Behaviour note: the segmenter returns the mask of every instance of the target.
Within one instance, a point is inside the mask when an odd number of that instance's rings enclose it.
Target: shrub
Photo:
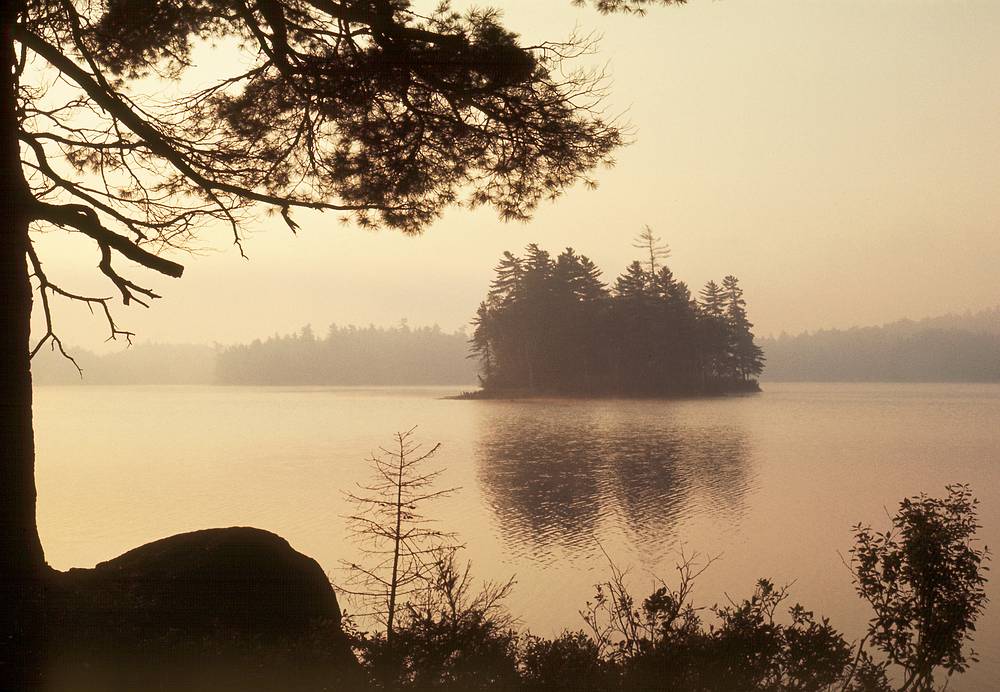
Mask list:
[[[945,498],[932,498],[923,494],[903,499],[888,531],[879,533],[864,525],[855,526],[855,547],[851,550],[856,590],[874,609],[867,636],[888,658],[891,663],[903,667],[903,690],[933,690],[934,670],[942,667],[948,675],[965,671],[970,663],[979,660],[974,650],[966,651],[966,644],[971,643],[977,617],[983,612],[988,601],[985,591],[988,551],[976,545],[978,503],[967,485],[949,485]]]

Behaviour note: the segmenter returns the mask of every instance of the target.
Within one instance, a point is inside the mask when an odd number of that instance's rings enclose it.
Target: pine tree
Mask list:
[[[477,310],[477,314],[473,321],[473,333],[469,341],[471,353],[469,357],[479,358],[481,370],[479,377],[481,385],[484,389],[488,389],[495,385],[494,379],[498,364],[493,348],[494,339],[492,333],[494,322],[487,301],[482,301]]]
[[[710,280],[700,292],[700,298],[699,302],[703,314],[712,318],[723,318],[725,308],[724,301],[724,296],[721,288],[714,280]]]
[[[754,341],[752,330],[753,324],[748,320],[743,292],[736,277],[729,275],[724,278],[722,288],[725,306],[725,314],[728,330],[728,347],[732,373],[743,381],[762,372],[764,360],[762,350]]]
[[[639,261],[633,261],[616,280],[612,313],[612,327],[613,333],[612,356],[614,379],[618,388],[624,392],[642,392],[650,387],[653,355],[656,348],[652,335],[655,318],[655,297],[653,293],[651,277]]]
[[[643,231],[637,235],[632,247],[644,250],[648,256],[648,262],[647,271],[649,277],[655,277],[658,271],[661,261],[669,257],[670,253],[668,245],[662,242],[661,238],[654,235],[652,229],[649,225],[645,225]]]
[[[691,300],[690,292],[686,284],[677,280],[667,265],[659,269],[654,281],[654,288],[659,307],[661,327],[658,337],[662,341],[660,367],[663,388],[670,393],[681,393],[695,389],[698,381],[698,361],[696,357],[696,326],[697,314]]]
[[[606,301],[610,295],[607,286],[601,277],[603,272],[587,256],[580,255],[580,265],[582,272],[577,288],[578,297],[585,302],[597,303]]]
[[[454,493],[458,488],[435,489],[435,484],[444,469],[427,470],[427,463],[441,447],[440,442],[427,449],[413,440],[414,429],[397,433],[391,448],[381,448],[369,458],[372,480],[358,486],[358,491],[343,493],[354,509],[346,518],[353,538],[361,547],[364,564],[346,561],[341,564],[347,569],[348,581],[340,589],[364,601],[371,610],[362,615],[374,618],[385,627],[387,641],[392,646],[395,630],[396,614],[408,597],[425,588],[432,576],[434,558],[444,550],[458,548],[455,534],[434,528],[432,521],[421,514],[427,503]]]
[[[720,286],[714,281],[710,279],[699,293],[698,306],[699,313],[698,326],[698,348],[703,380],[703,387],[719,387],[719,381],[727,379],[729,366],[728,353],[728,329],[725,317],[724,297]]]
[[[743,297],[743,291],[739,284],[738,280],[735,276],[729,275],[724,278],[722,287],[725,309],[725,316],[731,330],[736,334],[750,333],[753,325],[749,321],[746,310],[746,303]]]
[[[524,264],[526,291],[538,293],[549,289],[548,282],[552,275],[554,264],[549,253],[534,243],[530,243],[525,249]]]
[[[508,251],[504,251],[500,261],[494,269],[496,275],[491,284],[489,296],[492,302],[499,304],[504,304],[517,301],[523,294],[525,271],[523,261]]]
[[[600,277],[600,271],[589,258],[579,255],[571,248],[567,248],[556,259],[552,273],[552,286],[553,311],[547,329],[551,336],[550,367],[556,390],[563,392],[585,392],[595,389],[595,377],[602,355],[605,332],[605,317],[609,292]]]
[[[525,274],[524,321],[525,327],[524,340],[527,387],[530,391],[545,389],[551,384],[553,364],[558,356],[550,326],[557,317],[557,311],[553,291],[553,279],[554,263],[549,253],[533,243],[526,246],[524,262]]]
[[[650,276],[639,261],[633,261],[626,269],[624,273],[617,278],[614,291],[617,298],[628,300],[645,300],[651,297],[650,285],[651,286]]]

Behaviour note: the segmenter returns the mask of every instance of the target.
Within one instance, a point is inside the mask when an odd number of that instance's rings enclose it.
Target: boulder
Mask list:
[[[341,614],[335,593],[318,562],[294,550],[286,540],[272,533],[246,526],[203,530],[163,538],[134,549],[89,569],[71,569],[58,579],[76,609],[76,615],[107,622],[121,621],[132,627],[150,626],[199,635],[217,629],[235,633],[293,633],[322,624],[340,629]]]
[[[344,689],[358,670],[346,635],[342,632],[340,605],[325,573],[316,561],[294,550],[283,538],[265,531],[244,526],[196,531],[154,541],[93,567],[53,573],[46,599],[47,653],[42,667],[46,690],[133,690],[137,689],[244,690]]]

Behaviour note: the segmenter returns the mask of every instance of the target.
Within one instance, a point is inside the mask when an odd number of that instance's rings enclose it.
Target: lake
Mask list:
[[[603,548],[629,575],[637,597],[651,592],[655,574],[669,581],[681,551],[719,558],[697,582],[695,597],[702,606],[748,596],[758,576],[791,584],[791,597],[853,637],[860,635],[870,612],[854,593],[843,559],[851,547],[851,525],[863,521],[882,527],[902,496],[919,493],[942,494],[947,483],[968,482],[981,501],[982,539],[992,547],[1000,536],[1000,385],[910,384],[765,384],[763,393],[741,397],[666,401],[602,400],[457,401],[441,399],[455,388],[37,387],[35,404],[39,526],[48,561],[55,567],[90,566],[151,540],[179,532],[214,526],[251,525],[278,532],[298,550],[316,558],[337,581],[339,562],[358,552],[346,539],[344,491],[367,479],[366,457],[400,430],[418,426],[414,434],[427,444],[442,442],[435,464],[446,469],[440,487],[460,486],[460,491],[426,508],[444,530],[457,531],[480,578],[518,580],[508,605],[524,627],[545,636],[584,625],[578,613],[608,570]],[[979,623],[976,648],[983,659],[948,689],[980,690],[1000,686],[1000,587],[993,582],[988,589],[994,602]]]

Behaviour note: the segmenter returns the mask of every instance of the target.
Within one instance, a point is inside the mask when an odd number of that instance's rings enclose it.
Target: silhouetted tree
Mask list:
[[[645,225],[643,231],[636,237],[633,247],[643,250],[648,254],[648,272],[650,276],[655,276],[658,271],[659,263],[671,255],[667,244],[663,243],[661,238],[654,235],[651,226]]]
[[[698,303],[699,315],[699,347],[703,373],[705,377],[713,379],[727,378],[728,335],[729,331],[725,316],[724,296],[721,287],[713,280],[709,280],[699,293]]]
[[[552,289],[553,262],[549,253],[533,243],[526,247],[524,283],[525,296],[520,304],[523,323],[523,338],[526,372],[526,383],[529,391],[536,391],[548,381],[549,377],[546,366],[551,363],[552,335],[547,326],[554,315],[554,303]]]
[[[566,391],[568,383],[575,383],[576,389],[589,390],[596,388],[596,378],[602,367],[602,341],[607,338],[604,328],[609,301],[609,293],[601,278],[601,272],[588,257],[579,255],[571,248],[566,248],[556,259],[552,272],[553,309],[548,329],[552,343],[553,372],[551,386]]]
[[[669,381],[664,385],[671,389],[682,391],[694,389],[699,379],[696,375],[699,369],[699,362],[696,338],[698,313],[696,307],[692,302],[690,291],[685,283],[676,279],[668,266],[660,267],[654,281],[654,289],[658,299],[663,322],[668,326],[663,337],[662,353],[664,360],[664,375]]]
[[[506,378],[504,386],[508,388],[524,386],[521,381],[527,354],[527,346],[523,338],[525,317],[523,309],[524,283],[524,271],[523,260],[506,251],[494,270],[496,274],[486,300],[481,306],[473,323],[474,329],[471,342],[473,354],[478,354],[484,366],[480,376],[482,380],[496,383],[498,378]],[[504,325],[496,323],[501,314]]]
[[[614,300],[612,304],[612,371],[617,390],[623,393],[642,393],[650,383],[649,378],[654,366],[654,341],[651,337],[651,330],[655,299],[649,275],[639,261],[633,261],[617,279],[614,285]]]
[[[516,302],[523,296],[524,284],[524,268],[523,261],[509,252],[504,252],[503,256],[495,269],[496,275],[491,285],[490,296],[491,300],[503,304]]]
[[[706,317],[719,319],[723,317],[725,313],[725,298],[721,288],[715,281],[709,280],[699,294],[700,299],[699,303],[702,311]]]
[[[433,566],[442,550],[455,549],[455,534],[433,528],[433,522],[420,513],[426,503],[454,492],[457,488],[437,489],[433,487],[443,470],[426,470],[426,463],[440,447],[440,442],[425,451],[413,439],[413,429],[396,434],[392,449],[383,448],[371,457],[372,479],[356,492],[345,493],[355,512],[347,517],[352,536],[368,559],[364,564],[345,562],[349,581],[340,588],[348,593],[362,598],[371,608],[364,614],[384,624],[387,642],[392,643],[397,609],[405,598],[424,589],[433,575]]]
[[[496,336],[493,331],[493,326],[489,306],[485,300],[478,307],[476,316],[472,321],[473,333],[469,341],[471,353],[467,357],[478,359],[480,366],[479,380],[481,385],[487,382],[496,381],[498,366],[498,361],[495,349]]]
[[[763,350],[755,343],[752,331],[753,324],[748,319],[743,292],[736,277],[729,275],[723,279],[722,289],[725,303],[725,316],[728,328],[729,346],[729,368],[732,376],[745,380],[762,372],[764,361]]]
[[[583,177],[621,143],[620,131],[596,111],[598,76],[564,72],[562,62],[589,47],[576,41],[523,47],[490,9],[457,14],[445,4],[427,16],[417,14],[406,0],[102,0],[10,0],[0,4],[0,364],[0,582],[16,591],[42,574],[44,558],[36,527],[29,355],[47,343],[62,351],[49,308],[53,297],[83,302],[106,317],[111,338],[131,336],[112,319],[110,298],[78,293],[49,276],[28,232],[56,226],[93,241],[95,262],[125,304],[146,304],[158,294],[119,273],[122,259],[170,277],[180,277],[183,266],[158,254],[162,249],[183,247],[207,224],[226,223],[239,245],[242,223],[256,210],[279,214],[293,231],[295,209],[341,211],[363,225],[381,225],[418,233],[450,203],[491,204],[506,219],[522,219],[541,201]],[[211,86],[165,98],[192,64],[193,46],[205,42],[241,46],[243,60],[220,61],[232,70]],[[32,347],[29,340],[32,293],[36,291],[47,329]],[[647,1],[593,3],[603,12],[641,10]],[[145,79],[168,79],[173,85],[153,98],[142,94]]]

